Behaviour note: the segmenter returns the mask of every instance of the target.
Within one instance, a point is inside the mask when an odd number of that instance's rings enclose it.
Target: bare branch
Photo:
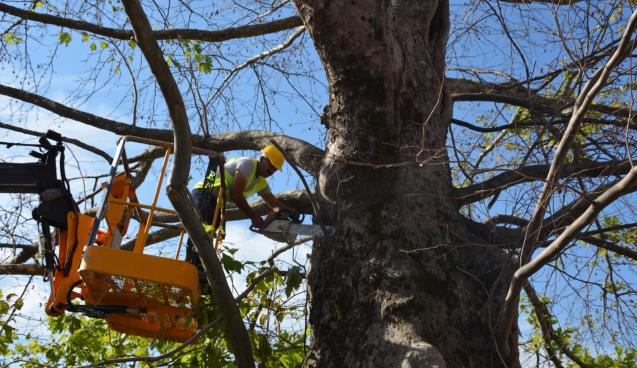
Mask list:
[[[246,38],[269,34],[278,32],[303,25],[300,17],[296,16],[289,17],[265,23],[223,29],[214,31],[194,29],[170,29],[153,31],[154,38],[158,40],[183,39],[196,40],[208,42],[221,42],[234,39]],[[92,33],[98,35],[120,40],[129,40],[133,39],[133,31],[106,27],[101,26],[93,23],[65,18],[48,14],[44,14],[13,7],[4,3],[0,3],[0,11],[24,19]]]
[[[518,82],[494,83],[487,83],[465,79],[449,78],[446,81],[452,100],[456,102],[467,101],[483,101],[503,103],[521,107],[534,111],[542,111],[543,113],[554,112],[555,117],[559,117],[559,113],[567,113],[575,101],[570,98],[545,97],[522,86]],[[628,120],[630,128],[635,129],[634,112],[624,105],[617,107],[590,103],[590,110]],[[532,121],[525,123],[509,124],[501,126],[484,128],[458,119],[452,119],[452,123],[480,132],[491,132],[506,129],[533,125]],[[599,121],[600,124],[605,124],[621,126],[627,126],[625,121]],[[562,123],[558,119],[557,123]]]
[[[455,189],[455,195],[458,205],[464,205],[481,200],[497,193],[512,186],[523,183],[532,181],[543,180],[549,171],[549,165],[532,165],[513,170],[508,170],[485,181],[484,182],[461,188]],[[615,176],[626,174],[630,169],[630,161],[587,162],[583,161],[574,164],[564,165],[560,171],[559,178],[572,177],[586,177]]]
[[[637,262],[637,251],[626,247],[623,247],[609,241],[607,241],[591,236],[586,236],[582,237],[579,237],[579,239],[585,242],[593,245],[607,250],[631,259]]]
[[[586,368],[590,367],[583,362],[569,349],[554,330],[551,321],[551,314],[547,307],[540,299],[532,286],[527,282],[524,286],[524,290],[532,304],[541,329],[543,338],[545,342],[544,346],[551,360],[558,367],[562,367],[561,360],[560,362],[552,343],[552,341],[556,343],[561,353],[567,356],[581,367]]]
[[[262,52],[254,56],[242,63],[233,67],[227,74],[223,81],[220,84],[215,93],[209,100],[213,100],[219,96],[236,73],[257,62],[258,61],[280,52],[284,50],[290,46],[299,36],[305,32],[305,26],[300,26],[297,30],[282,43],[271,49]]]
[[[2,264],[0,267],[0,275],[38,275],[42,276],[45,274],[45,270],[43,266],[35,264]]]
[[[63,117],[78,121],[94,127],[112,132],[118,135],[135,135],[158,140],[170,141],[171,135],[170,130],[151,129],[135,127],[130,125],[101,117],[79,110],[64,105],[39,95],[5,85],[0,84],[0,94],[24,101],[40,107],[57,114]]]
[[[275,139],[289,154],[291,159],[295,160],[295,163],[317,178],[324,151],[302,140],[269,131],[259,130],[218,133],[209,137],[197,136],[192,136],[192,144],[196,147],[222,152],[233,150],[247,149],[258,150],[268,144],[271,139]],[[168,142],[172,141],[173,130],[143,128],[108,119],[66,106],[42,96],[19,89],[0,84],[0,94],[8,96],[38,106],[61,116],[119,135],[133,135]]]
[[[527,264],[528,260],[532,254],[537,242],[542,219],[545,213],[546,205],[556,184],[563,161],[580,125],[581,121],[593,100],[606,81],[612,69],[628,56],[637,45],[631,41],[632,34],[637,26],[637,11],[632,14],[619,45],[604,67],[598,70],[585,85],[574,105],[572,117],[556,151],[543,188],[530,221],[526,229],[520,259],[521,266],[515,273],[510,285],[503,310],[497,339],[502,349],[509,349],[506,343],[511,332],[511,327],[515,317],[521,288],[526,279],[554,257],[575,237],[577,233],[599,213],[602,209],[629,189],[637,178],[637,169],[633,168],[621,181],[614,185],[603,194],[596,198],[583,215],[565,229],[563,233],[535,259]]]
[[[210,243],[203,227],[197,216],[194,205],[187,189],[192,149],[191,134],[187,115],[181,94],[154,36],[147,18],[138,0],[124,0],[123,5],[134,29],[136,40],[145,57],[160,88],[168,109],[174,129],[174,153],[169,183],[166,189],[167,194],[187,230],[200,258],[220,312],[225,322],[225,329],[236,359],[236,363],[239,368],[254,368],[254,361],[251,344],[239,310],[228,285],[220,262],[215,252],[210,252]]]
[[[565,229],[556,240],[555,240],[547,247],[534,259],[518,269],[513,276],[506,299],[502,322],[509,322],[508,318],[515,313],[520,290],[527,279],[545,265],[552,261],[572,240],[576,238],[579,232],[587,225],[608,205],[632,188],[637,184],[637,167],[633,167],[629,173],[624,178],[598,197],[594,199],[586,211],[568,226]]]
[[[108,163],[112,162],[112,157],[103,151],[93,146],[84,143],[78,140],[62,136],[63,141],[77,146],[104,158]],[[44,135],[44,133],[39,132],[22,128],[16,127],[12,125],[0,122],[0,128],[3,128],[26,134],[35,136],[39,137]]]

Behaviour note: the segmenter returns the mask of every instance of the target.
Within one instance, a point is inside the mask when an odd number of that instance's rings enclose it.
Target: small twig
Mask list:
[[[61,137],[63,141],[77,146],[102,157],[109,163],[112,161],[112,157],[103,151],[75,139],[65,137]],[[4,128],[25,134],[40,137],[44,135],[44,133],[18,127],[0,122],[0,128]]]

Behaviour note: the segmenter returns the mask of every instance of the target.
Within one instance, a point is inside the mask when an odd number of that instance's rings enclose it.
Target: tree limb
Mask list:
[[[84,143],[78,140],[62,136],[63,141],[77,146],[104,158],[108,163],[112,162],[112,157],[103,151],[93,146]],[[44,135],[44,133],[18,127],[0,122],[0,128],[3,128],[26,134],[35,136],[40,137]]]
[[[552,342],[556,343],[560,352],[567,356],[582,368],[587,368],[590,366],[581,361],[578,356],[569,349],[554,330],[551,321],[551,314],[545,304],[540,299],[532,286],[528,282],[524,284],[524,289],[533,307],[538,320],[544,341],[544,346],[551,360],[558,367],[562,367]]]
[[[583,196],[575,200],[556,211],[550,216],[543,219],[539,239],[547,239],[553,234],[560,231],[573,222],[576,218],[584,213],[592,202],[600,195],[619,182],[619,179],[618,181],[608,184],[601,185]],[[625,194],[631,193],[637,191],[637,185],[633,185],[627,189]],[[590,235],[590,231],[581,235],[586,236]]]
[[[532,90],[525,88],[517,82],[509,82],[496,84],[456,78],[447,78],[446,82],[450,92],[450,96],[454,102],[471,101],[484,101],[508,104],[525,108],[532,111],[541,111],[546,114],[551,112],[556,116],[570,112],[569,108],[575,101],[570,98],[545,97]],[[618,126],[628,126],[635,130],[635,112],[624,105],[616,107],[590,103],[590,110],[617,117],[628,121],[609,122],[605,123]],[[480,127],[458,119],[452,119],[452,123],[480,132],[491,132],[521,126],[534,125],[532,124],[511,124],[495,127]]]
[[[552,261],[572,240],[576,238],[579,232],[587,225],[607,206],[637,184],[637,167],[633,167],[625,177],[602,194],[593,200],[584,213],[567,226],[559,236],[534,259],[518,269],[513,276],[506,299],[501,321],[500,328],[506,328],[506,323],[510,323],[510,319],[515,315],[520,291],[527,279],[545,265]],[[504,331],[500,331],[501,336],[508,336],[508,332]]]
[[[253,37],[278,32],[303,25],[300,17],[296,16],[289,17],[265,23],[229,28],[214,31],[195,29],[175,29],[157,30],[152,32],[156,40],[186,39],[191,40],[197,40],[207,42],[221,42],[236,39]],[[80,31],[85,31],[98,35],[120,40],[129,40],[133,39],[133,31],[114,28],[104,27],[93,23],[25,10],[8,5],[4,3],[0,3],[0,11],[24,19],[46,24],[50,24]]]
[[[166,192],[171,202],[182,220],[199,255],[220,312],[224,320],[225,330],[239,368],[254,368],[254,361],[251,343],[241,315],[227,282],[225,274],[216,253],[210,249],[210,241],[196,213],[194,203],[190,197],[187,185],[189,177],[192,148],[191,135],[187,114],[181,94],[154,36],[149,22],[138,0],[123,0],[124,7],[134,30],[136,40],[149,65],[152,72],[156,79],[166,103],[174,127],[174,153],[170,177]]]
[[[501,323],[497,337],[501,349],[508,354],[508,339],[511,332],[511,327],[516,314],[521,287],[530,276],[556,256],[575,236],[590,221],[605,207],[634,185],[637,180],[637,168],[633,168],[623,179],[594,200],[592,205],[554,241],[535,259],[527,263],[532,254],[537,242],[542,219],[544,215],[547,203],[554,189],[563,161],[580,125],[582,119],[588,110],[594,98],[605,83],[612,69],[627,57],[637,44],[631,41],[631,37],[637,25],[637,10],[632,14],[619,45],[606,64],[591,77],[582,90],[575,103],[572,116],[555,153],[541,193],[536,203],[536,208],[526,229],[520,259],[521,266],[515,273],[511,281],[502,314]]]
[[[31,246],[27,247],[26,247],[22,249],[22,250],[6,263],[11,264],[23,264],[27,261],[32,258],[36,255],[38,251],[38,247],[34,245]]]
[[[45,274],[45,270],[43,266],[35,264],[2,264],[0,267],[0,275],[36,275],[42,276]]]
[[[272,138],[285,149],[295,163],[317,178],[324,151],[300,139],[265,130],[253,130],[222,133],[207,137],[199,136],[192,136],[192,144],[196,147],[221,152],[245,149],[258,150],[267,145]],[[0,84],[0,94],[8,96],[43,108],[60,116],[74,120],[99,129],[106,130],[118,135],[133,135],[168,142],[172,141],[173,130],[142,128],[97,116],[59,103],[42,96],[19,89]]]
[[[543,180],[549,171],[550,165],[531,165],[529,166],[524,166],[514,170],[508,170],[489,179],[483,182],[460,188],[455,189],[455,193],[456,203],[460,206],[475,202],[486,198],[512,186],[523,183],[532,181]],[[615,176],[625,174],[630,170],[630,161],[611,161],[599,162],[581,161],[576,163],[562,166],[562,169],[559,174],[559,178],[572,177],[586,177]]]
[[[637,262],[637,251],[626,247],[623,247],[609,241],[607,241],[591,236],[584,236],[578,238],[585,242],[593,245],[607,250],[631,259]]]
[[[312,214],[312,207],[305,192],[301,190],[294,190],[277,194],[276,197],[280,201],[302,213],[308,214]],[[165,228],[148,234],[146,246],[154,244],[179,236],[180,231],[173,229]],[[260,216],[268,214],[271,209],[262,199],[250,203],[251,208]],[[228,208],[226,215],[226,221],[232,221],[246,219],[246,215],[236,207]],[[169,216],[161,217],[161,221],[168,222],[175,222],[180,220],[177,216],[171,215]],[[136,239],[133,239],[123,244],[121,248],[128,249],[132,249]]]

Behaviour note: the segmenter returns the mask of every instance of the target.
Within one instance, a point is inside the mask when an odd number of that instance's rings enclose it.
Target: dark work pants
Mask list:
[[[217,199],[208,189],[193,189],[191,193],[198,212],[205,224],[209,224],[212,222]],[[200,274],[200,280],[205,282],[205,279],[201,262],[193,243],[190,239],[188,239],[186,249],[186,261],[196,266]],[[211,243],[210,251],[214,253],[214,248]],[[219,224],[219,217],[217,220],[217,227]]]

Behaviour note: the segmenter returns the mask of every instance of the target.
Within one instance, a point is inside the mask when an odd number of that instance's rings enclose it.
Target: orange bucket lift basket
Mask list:
[[[89,316],[104,318],[111,329],[128,334],[174,341],[185,341],[197,331],[197,325],[193,312],[200,302],[200,288],[197,268],[188,262],[178,260],[185,229],[180,227],[181,235],[175,260],[143,253],[147,237],[157,211],[176,215],[174,210],[156,207],[163,179],[172,150],[172,144],[137,137],[127,136],[121,138],[111,167],[110,182],[106,187],[104,198],[95,219],[81,214],[70,213],[69,216],[79,217],[76,227],[69,227],[66,241],[60,241],[60,254],[73,242],[86,244],[80,263],[78,254],[73,254],[73,263],[78,263],[79,267],[70,266],[71,270],[65,277],[53,278],[52,294],[47,307],[47,314],[56,315],[65,309],[84,313]],[[166,151],[162,168],[152,204],[147,205],[140,204],[135,193],[124,146],[127,140],[164,147]],[[148,209],[149,213],[139,227],[132,250],[121,249],[121,242],[127,231],[129,222],[134,212],[142,219],[140,208]],[[85,305],[70,304],[73,298],[85,299]],[[124,167],[124,173],[116,174],[120,159]],[[103,219],[108,224],[105,231],[98,228]],[[205,151],[203,153],[217,156],[215,152]],[[219,211],[219,200],[215,211]],[[61,304],[64,297],[66,304]]]

